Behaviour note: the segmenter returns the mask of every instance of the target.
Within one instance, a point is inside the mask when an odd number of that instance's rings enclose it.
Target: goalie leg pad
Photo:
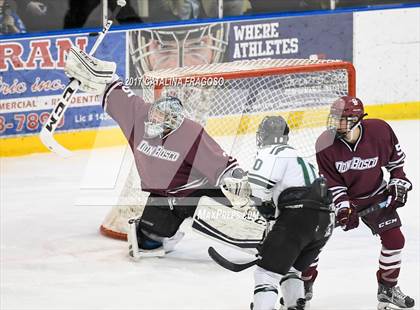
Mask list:
[[[181,231],[177,231],[174,236],[173,236],[169,238],[165,238],[162,240],[163,246],[164,251],[165,249],[165,253],[168,253],[173,251],[175,247],[185,235],[185,233]]]
[[[220,203],[209,197],[203,196],[200,201],[195,214],[194,214],[192,227],[194,231],[207,237],[253,254],[257,253],[256,247],[260,244],[263,234],[266,228],[265,223],[257,222],[250,218],[246,218],[247,213],[238,210],[234,208],[230,208],[225,205]]]

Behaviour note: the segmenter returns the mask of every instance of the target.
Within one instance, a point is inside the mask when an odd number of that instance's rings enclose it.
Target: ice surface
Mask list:
[[[187,222],[182,226],[187,233],[175,252],[161,259],[151,258],[136,263],[128,260],[125,242],[104,238],[98,233],[98,228],[118,193],[112,180],[119,176],[120,158],[124,153],[121,147],[91,151],[80,151],[68,159],[62,159],[53,154],[44,154],[13,158],[1,158],[0,164],[1,266],[0,274],[1,284],[0,309],[221,309],[248,309],[252,295],[253,281],[251,269],[236,274],[223,269],[211,261],[206,251],[211,244],[231,258],[242,261],[251,260],[251,256],[212,242],[190,231]],[[372,236],[367,228],[362,227],[348,233],[337,229],[320,257],[319,269],[320,274],[314,288],[314,298],[311,304],[311,310],[359,310],[376,309],[376,272],[380,247],[379,239]],[[400,212],[406,237],[400,280],[401,289],[412,296],[419,304],[419,256],[420,252],[419,231],[419,189],[420,129],[419,120],[391,123],[407,155],[406,170],[415,187],[409,194],[408,203]]]

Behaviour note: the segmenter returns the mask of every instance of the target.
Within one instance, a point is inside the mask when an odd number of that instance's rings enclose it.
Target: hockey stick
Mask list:
[[[376,204],[365,209],[359,212],[358,211],[358,216],[361,217],[369,214],[380,209],[385,208],[386,208],[387,201],[383,201],[383,202]]]
[[[386,208],[387,201],[383,201],[383,202],[373,205],[357,213],[358,217],[362,217],[374,212],[383,208]],[[337,220],[334,227],[338,227],[341,226]]]
[[[239,272],[244,270],[256,264],[259,260],[259,259],[246,263],[236,263],[229,260],[224,257],[216,251],[213,247],[209,247],[208,252],[209,256],[219,265],[224,268],[234,272]],[[374,205],[363,210],[357,213],[359,217],[367,215],[380,209],[386,207],[386,201]],[[336,222],[336,227],[340,226]]]
[[[72,79],[63,92],[60,99],[54,108],[49,117],[42,128],[40,134],[40,138],[42,142],[49,150],[62,156],[63,157],[68,157],[73,153],[61,145],[55,140],[53,135],[64,115],[73,97],[79,89],[80,85],[79,81]],[[113,22],[107,19],[92,48],[89,53],[90,56],[94,54],[108,32]],[[115,11],[114,16],[116,16],[121,8],[119,5]],[[92,34],[96,36],[96,33]]]
[[[213,247],[209,247],[208,249],[208,253],[211,258],[219,265],[224,268],[230,270],[234,272],[239,272],[244,270],[256,264],[260,259],[257,259],[253,261],[246,263],[235,263],[228,260],[217,252]]]

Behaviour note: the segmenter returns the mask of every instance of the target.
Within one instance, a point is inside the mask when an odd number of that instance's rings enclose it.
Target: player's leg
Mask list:
[[[317,256],[314,261],[311,264],[306,270],[302,272],[302,279],[304,282],[305,294],[305,298],[308,302],[309,301],[313,298],[313,286],[316,279],[318,275],[318,270],[317,270],[319,258]]]
[[[317,268],[318,260],[319,255],[322,249],[328,240],[328,238],[324,238],[320,240],[315,240],[306,246],[301,252],[294,265],[297,270],[305,270],[302,273],[302,280],[304,281],[305,297],[306,301],[310,301],[313,297],[313,285],[316,278],[318,274]]]
[[[251,308],[254,310],[274,310],[275,306],[278,296],[278,284],[282,277],[281,275],[267,270],[261,267],[257,266],[254,272],[254,293],[253,302]]]
[[[179,227],[185,219],[190,216],[194,211],[194,206],[186,206],[174,205],[169,197],[163,197],[155,195],[150,195],[147,201],[146,205],[140,218],[130,220],[129,245],[129,252],[131,257],[135,258],[139,258],[143,256],[162,256],[166,253],[172,251],[174,247],[184,236],[183,232],[178,231]]]
[[[307,222],[305,226],[310,228],[312,224],[313,230],[306,233],[309,238],[308,243],[302,250],[294,265],[295,269],[302,271],[302,280],[304,281],[305,295],[306,301],[310,301],[313,296],[313,285],[318,273],[317,268],[319,259],[319,255],[322,249],[330,238],[332,230],[331,225],[335,225],[335,216],[327,212],[308,210],[303,210],[306,214],[305,218]],[[317,225],[314,227],[314,222]]]
[[[254,309],[274,309],[275,303],[277,297],[277,290],[273,290],[280,282],[272,282],[273,274],[278,275],[277,279],[286,277],[282,282],[280,287],[283,294],[283,304],[286,309],[296,307],[301,303],[300,299],[304,299],[304,291],[303,282],[300,278],[300,274],[293,272],[294,276],[290,276],[289,273],[294,263],[301,251],[301,246],[305,241],[300,240],[300,234],[290,227],[288,221],[288,216],[282,215],[273,226],[272,230],[268,233],[261,247],[260,253],[261,259],[258,263],[258,267],[254,275],[255,280],[254,299]],[[265,290],[258,289],[265,286]],[[276,296],[273,296],[275,292]]]
[[[255,282],[253,303],[251,305],[251,309],[256,310],[274,310],[278,295],[278,288],[279,284],[283,296],[280,301],[282,310],[304,310],[306,302],[304,296],[303,282],[300,276],[300,272],[293,268],[290,269],[284,276],[267,270],[259,266],[258,265],[254,272],[254,282]]]
[[[401,308],[410,308],[414,307],[415,301],[411,297],[404,294],[397,284],[401,263],[401,252],[404,246],[405,240],[403,235],[399,227],[396,227],[381,233],[380,234],[382,246],[379,262],[379,269],[377,272],[379,309],[392,309],[393,306],[397,306]]]
[[[400,289],[397,285],[401,264],[401,253],[405,243],[405,239],[400,229],[401,223],[399,216],[395,210],[391,212],[387,209],[382,209],[362,218],[364,223],[370,227],[373,233],[380,236],[382,246],[379,259],[379,267],[377,272],[378,288],[377,296],[379,302],[378,309],[392,309],[396,307],[401,308],[412,308],[414,305],[414,300],[410,297],[402,293]]]
[[[280,285],[281,291],[283,296],[280,301],[282,308],[280,309],[291,310],[301,310],[305,309],[306,301],[304,294],[304,288],[303,281],[301,277],[301,272],[292,267],[286,275],[281,278]]]

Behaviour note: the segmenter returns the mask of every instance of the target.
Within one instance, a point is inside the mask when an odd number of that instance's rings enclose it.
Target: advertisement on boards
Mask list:
[[[274,59],[283,58],[307,58],[330,59],[338,59],[351,62],[353,49],[353,13],[343,13],[341,14],[315,15],[310,15],[287,17],[268,19],[265,21],[251,21],[233,22],[230,26],[228,52],[227,53],[227,61],[268,58]]]
[[[83,34],[77,35],[44,37],[0,41],[0,136],[5,137],[17,135],[25,135],[38,133],[50,112],[55,105],[69,80],[63,71],[67,52],[73,44],[84,50],[89,51],[97,38]],[[107,126],[115,124],[103,111],[100,105],[100,97],[80,92],[74,97],[62,123],[57,130],[72,130],[102,126]],[[95,56],[101,59],[117,62],[117,73],[121,76],[125,76],[125,33],[109,33],[99,47]]]
[[[209,24],[198,24],[168,27],[164,28],[142,29],[128,31],[129,59],[130,66],[128,83],[132,86],[140,85],[141,79],[139,78],[144,72],[178,67],[244,60],[269,58],[273,59],[284,58],[303,58],[336,59],[352,62],[353,40],[353,13],[343,13],[334,15],[310,15],[231,22],[216,22]]]

